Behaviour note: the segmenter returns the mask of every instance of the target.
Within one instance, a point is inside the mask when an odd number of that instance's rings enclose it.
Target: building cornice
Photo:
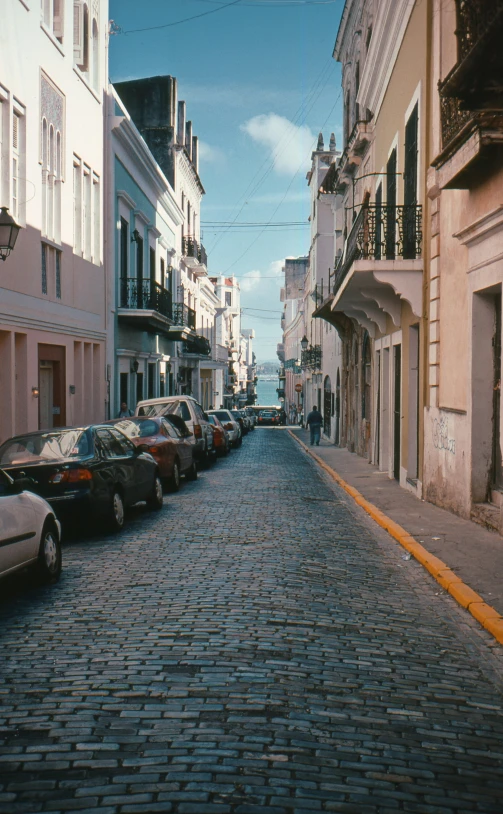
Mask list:
[[[377,117],[384,98],[416,0],[384,0],[379,5],[369,49],[361,78],[357,100],[362,110],[370,110],[374,118]]]

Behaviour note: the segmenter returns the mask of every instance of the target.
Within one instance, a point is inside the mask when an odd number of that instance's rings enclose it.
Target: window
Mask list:
[[[169,437],[178,439],[182,437],[181,433],[179,431],[175,426],[165,419],[163,417],[162,422],[163,429]]]
[[[61,300],[61,268],[62,252],[58,250],[55,250],[55,284],[56,298]]]
[[[120,303],[121,307],[128,307],[128,262],[129,230],[129,225],[127,221],[121,217],[120,234]]]
[[[84,67],[84,6],[82,0],[74,0],[73,7],[73,47],[74,61],[78,67]]]
[[[48,294],[47,279],[47,247],[44,243],[41,246],[41,278],[42,294]]]
[[[14,113],[13,117],[12,140],[12,215],[16,220],[19,216],[19,166],[20,158],[19,154],[20,138],[20,129],[19,122],[20,118],[18,114]]]
[[[64,13],[64,0],[41,0],[42,22],[52,35],[61,42],[63,41]]]
[[[131,456],[135,453],[135,448],[133,444],[119,431],[111,427],[110,432],[118,446],[121,450],[123,455]]]
[[[232,292],[225,292],[225,305],[231,307],[232,305]]]
[[[98,430],[96,434],[104,449],[106,457],[113,458],[124,457],[125,453],[124,448],[115,435],[112,435],[112,430]]]
[[[74,154],[73,161],[73,178],[74,188],[73,192],[74,196],[74,249],[76,253],[82,253],[82,188],[81,165],[80,159],[78,159]]]
[[[100,239],[101,235],[100,224],[100,183],[99,176],[93,172],[92,179],[93,201],[93,259],[94,263],[99,265],[101,256],[101,248]]]
[[[91,243],[92,235],[92,201],[91,182],[92,180],[90,167],[85,164],[83,166],[83,250],[83,254],[86,259],[91,259],[92,253]]]

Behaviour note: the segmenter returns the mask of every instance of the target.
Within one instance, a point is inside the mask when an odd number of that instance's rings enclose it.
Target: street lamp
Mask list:
[[[14,248],[19,232],[21,228],[8,213],[8,207],[0,207],[0,258],[4,262]]]
[[[307,338],[306,335],[304,335],[300,343],[301,345],[302,351],[306,351],[309,343]]]

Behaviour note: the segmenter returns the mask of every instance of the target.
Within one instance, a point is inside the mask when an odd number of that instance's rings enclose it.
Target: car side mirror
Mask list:
[[[142,453],[149,452],[149,448],[147,444],[141,444],[136,447],[136,450],[139,455],[140,454]]]

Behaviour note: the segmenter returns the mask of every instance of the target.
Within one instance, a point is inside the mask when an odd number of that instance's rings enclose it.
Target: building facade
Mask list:
[[[431,32],[432,49],[430,87],[432,124],[426,144],[429,163],[427,189],[430,210],[428,220],[430,267],[426,305],[429,321],[425,427],[424,498],[503,533],[503,505],[501,366],[502,328],[501,307],[503,279],[503,211],[501,192],[503,181],[503,64],[500,57],[503,28],[503,6],[501,2],[435,0],[432,7]]]
[[[6,206],[22,228],[15,250],[3,265],[0,281],[0,387],[3,395],[0,416],[0,441],[15,433],[104,419],[108,412],[106,345],[107,290],[103,254],[103,102],[107,86],[106,44],[108,33],[108,1],[61,0],[57,3],[6,1],[2,6],[3,17],[0,50],[0,206]]]

